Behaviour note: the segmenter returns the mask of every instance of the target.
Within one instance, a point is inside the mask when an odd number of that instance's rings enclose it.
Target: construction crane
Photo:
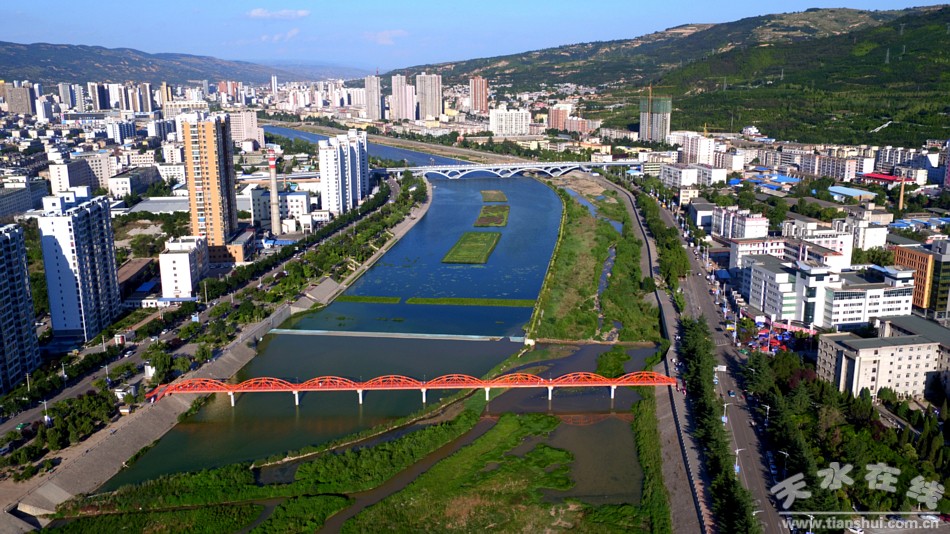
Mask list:
[[[721,132],[724,130],[721,128],[708,128],[708,123],[704,123],[703,132],[703,136],[705,137],[709,137],[708,131],[712,131],[717,132]]]

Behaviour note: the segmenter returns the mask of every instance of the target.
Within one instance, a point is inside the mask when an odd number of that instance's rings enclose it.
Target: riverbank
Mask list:
[[[0,520],[0,532],[28,532],[47,523],[40,516],[53,513],[57,505],[76,495],[93,492],[122,469],[127,459],[162,437],[178,423],[178,417],[191,407],[191,403],[183,397],[172,397],[160,403],[148,405],[113,423],[108,430],[99,431],[82,443],[58,452],[59,464],[52,472],[41,474],[25,482],[15,483],[10,479],[0,482],[0,502],[7,503],[5,510],[36,517],[36,521],[22,519],[10,513],[3,514]],[[225,347],[214,361],[183,376],[189,378],[230,378],[255,357],[254,342],[289,318],[292,312],[300,309],[306,296],[296,302],[280,306],[268,318],[245,327],[240,336]],[[326,297],[328,302],[340,294],[364,273],[423,217],[431,204],[432,195],[431,186],[427,181],[430,192],[425,203],[412,209],[409,215],[392,230],[393,237]],[[304,290],[305,295],[324,285],[325,281]],[[312,300],[306,308],[314,305]]]
[[[475,163],[487,164],[494,163],[518,163],[526,160],[515,157],[474,150],[427,143],[411,140],[394,138],[375,134],[368,134],[368,140],[376,144],[428,153],[440,156],[466,160]],[[257,120],[261,126],[265,125],[297,129],[326,136],[332,136],[346,133],[346,131],[302,122],[291,123],[264,119]]]

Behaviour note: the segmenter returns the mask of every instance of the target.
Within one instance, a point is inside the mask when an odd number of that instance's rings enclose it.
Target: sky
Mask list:
[[[696,0],[471,0],[456,2],[433,0],[167,0],[155,2],[100,0],[93,3],[63,0],[32,0],[28,2],[0,1],[0,20],[4,21],[0,40],[21,43],[39,42],[133,48],[151,53],[174,52],[260,62],[290,62],[328,64],[383,71],[401,67],[495,56],[581,42],[632,38],[682,24],[723,22],[772,13],[801,11],[813,7],[847,7],[878,10],[899,9],[935,2],[895,0],[780,1],[742,0],[715,2]]]

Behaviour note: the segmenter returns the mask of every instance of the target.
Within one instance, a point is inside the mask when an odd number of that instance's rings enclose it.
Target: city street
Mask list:
[[[726,426],[734,442],[734,450],[738,449],[739,478],[752,495],[756,518],[760,521],[765,532],[787,532],[776,507],[772,504],[769,489],[774,485],[766,456],[766,440],[757,433],[760,425],[753,427],[750,423],[756,419],[746,400],[739,392],[735,398],[728,397],[727,391],[742,392],[737,380],[744,360],[732,344],[731,334],[724,328],[721,310],[715,303],[715,296],[710,294],[710,286],[706,277],[708,273],[701,258],[689,252],[691,273],[681,284],[687,305],[687,314],[696,317],[705,317],[708,321],[713,341],[718,349],[716,357],[720,365],[726,365],[727,373],[716,373],[719,379],[718,390],[722,398],[727,418]],[[661,208],[660,213],[665,223],[672,227],[677,227],[673,213]]]

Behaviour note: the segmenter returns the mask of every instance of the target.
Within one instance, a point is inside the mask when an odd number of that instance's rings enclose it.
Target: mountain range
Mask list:
[[[643,84],[663,73],[691,62],[733,50],[775,44],[806,41],[878,26],[909,14],[927,12],[934,8],[917,8],[895,11],[872,11],[837,8],[833,9],[812,9],[802,12],[757,16],[720,24],[687,24],[631,39],[574,44],[503,56],[416,66],[395,70],[388,74],[414,75],[423,71],[442,74],[444,83],[464,82],[473,75],[483,76],[496,85],[511,84],[515,90],[532,88],[543,82],[549,85],[567,82],[588,85],[616,85]]]
[[[14,79],[48,83],[100,81],[119,83],[127,81],[184,83],[202,80],[236,80],[252,82],[267,82],[274,73],[284,80],[297,77],[292,71],[249,62],[224,60],[208,56],[170,53],[152,54],[129,48],[113,49],[95,46],[39,43],[23,44],[0,41],[0,79]]]

